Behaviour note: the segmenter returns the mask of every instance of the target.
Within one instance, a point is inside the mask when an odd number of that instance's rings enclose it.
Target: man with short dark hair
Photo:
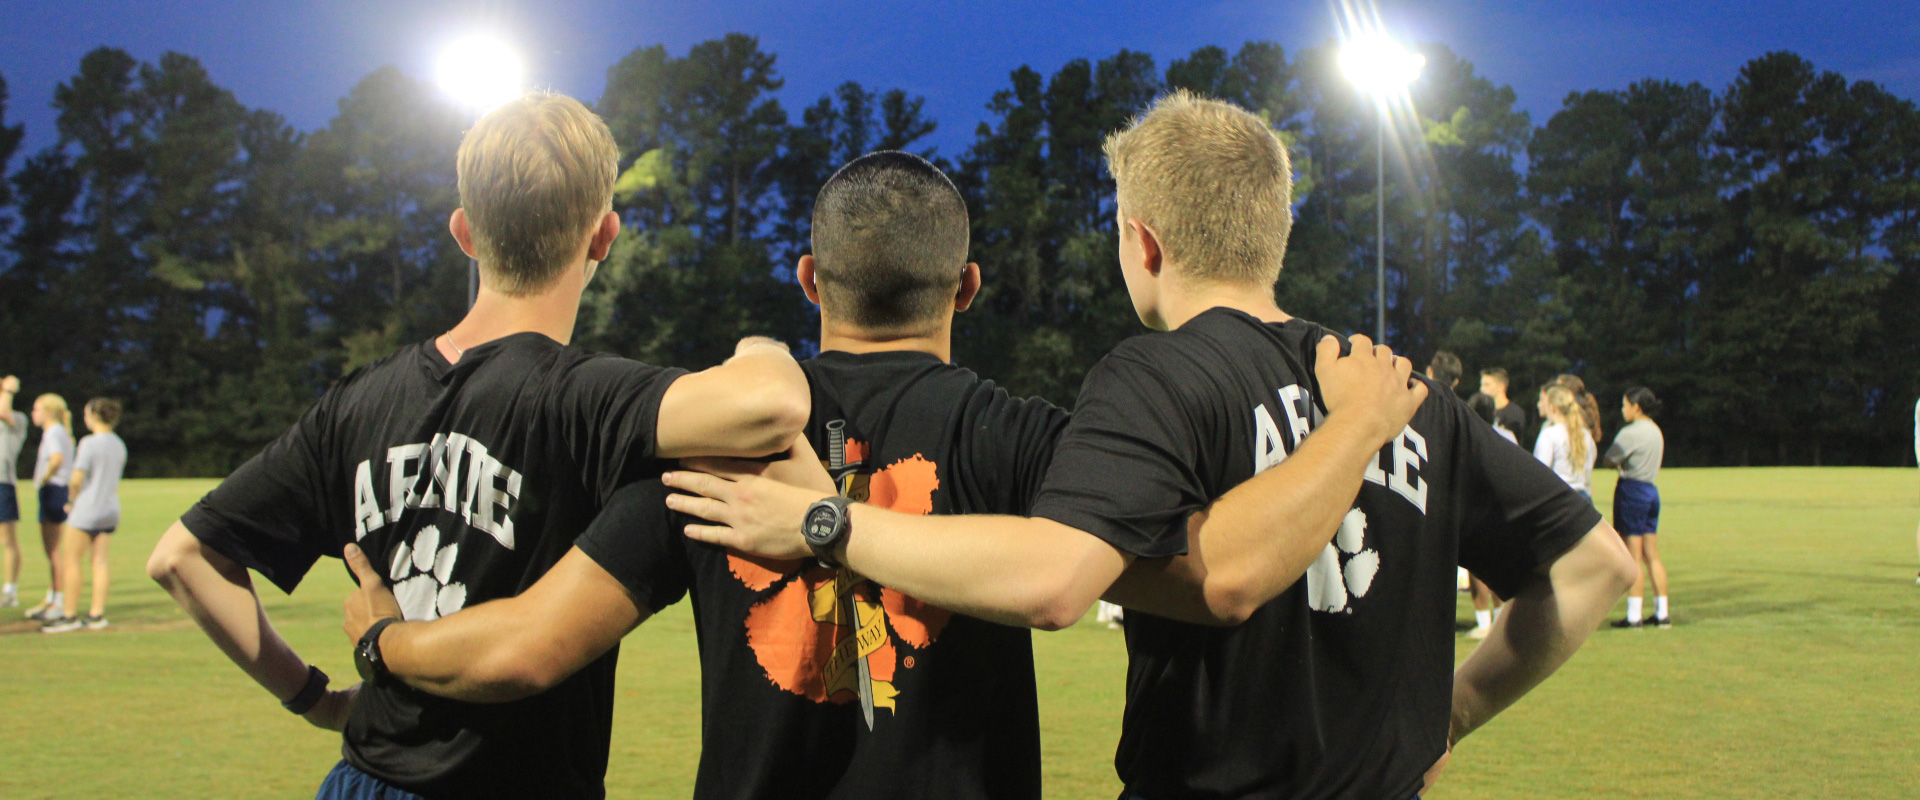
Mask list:
[[[1458,356],[1445,350],[1436,352],[1426,371],[1427,377],[1450,389],[1456,389],[1463,373],[1463,365]]]
[[[450,233],[479,264],[479,295],[469,313],[447,333],[402,349],[339,380],[292,428],[222,482],[165,533],[147,569],[231,659],[291,711],[318,727],[344,731],[341,761],[321,785],[320,798],[603,798],[616,655],[608,653],[552,692],[515,703],[483,705],[451,701],[380,681],[330,691],[328,676],[303,661],[272,629],[253,590],[250,569],[290,592],[320,557],[365,550],[395,586],[398,614],[420,621],[524,590],[555,564],[619,487],[658,475],[663,459],[697,455],[760,456],[787,449],[806,418],[805,379],[783,346],[764,340],[744,340],[727,364],[693,375],[569,347],[582,291],[621,227],[609,205],[619,152],[604,124],[576,100],[534,93],[491,111],[466,134],[457,160],[462,204],[449,221]],[[354,656],[363,676],[378,668],[378,647],[359,647]]]
[[[1495,403],[1494,416],[1494,425],[1505,429],[1517,437],[1524,432],[1528,420],[1523,408],[1510,400],[1508,395],[1510,380],[1508,372],[1499,366],[1482,370],[1480,374],[1480,391],[1492,397]]]

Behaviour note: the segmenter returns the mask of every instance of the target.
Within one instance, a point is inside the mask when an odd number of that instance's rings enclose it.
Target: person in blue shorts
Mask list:
[[[18,607],[18,589],[21,555],[17,539],[17,523],[20,517],[16,485],[17,460],[29,430],[27,415],[14,410],[13,402],[21,385],[17,377],[9,375],[0,379],[0,555],[5,561],[0,567],[5,573],[4,585],[0,585],[0,607]]]
[[[1626,540],[1631,555],[1643,568],[1629,591],[1627,617],[1611,624],[1616,628],[1637,628],[1650,623],[1660,628],[1670,628],[1666,570],[1658,554],[1657,535],[1660,507],[1659,493],[1654,482],[1662,462],[1664,447],[1663,433],[1651,416],[1659,411],[1660,401],[1650,389],[1642,386],[1627,390],[1622,401],[1622,415],[1627,424],[1618,433],[1605,455],[1605,461],[1619,470],[1613,505],[1613,525]],[[1643,588],[1650,575],[1656,599],[1655,613],[1648,619],[1642,618]]]
[[[60,617],[64,601],[59,576],[59,547],[62,527],[67,517],[65,509],[69,501],[68,486],[73,466],[74,442],[71,433],[71,414],[64,398],[56,394],[42,394],[33,403],[32,422],[43,429],[34,471],[43,544],[49,562],[50,588],[44,601],[26,612],[27,618],[49,621]]]
[[[109,584],[108,547],[120,519],[119,485],[129,456],[124,442],[114,431],[121,415],[121,403],[110,398],[94,398],[83,409],[83,420],[91,433],[79,442],[69,484],[72,496],[65,509],[67,517],[61,545],[61,580],[65,593],[61,616],[43,623],[41,632],[55,634],[81,629],[98,630],[108,627],[105,608]],[[92,590],[90,609],[84,618],[79,616],[79,591],[87,562],[91,563]]]

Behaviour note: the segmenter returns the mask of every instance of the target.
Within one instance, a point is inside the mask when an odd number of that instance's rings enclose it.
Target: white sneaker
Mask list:
[[[16,591],[0,594],[0,607],[16,607],[20,605]]]
[[[46,622],[41,626],[40,631],[46,634],[56,634],[80,630],[84,624],[80,617],[67,617]]]
[[[1484,640],[1490,633],[1490,627],[1477,626],[1468,633],[1469,638],[1475,640]]]
[[[107,618],[103,616],[96,616],[88,615],[82,619],[85,629],[92,630],[99,630],[107,628],[110,624]]]

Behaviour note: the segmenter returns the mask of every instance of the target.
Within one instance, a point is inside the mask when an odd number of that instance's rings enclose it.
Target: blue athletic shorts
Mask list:
[[[315,800],[424,800],[421,796],[392,786],[377,778],[360,771],[343,760],[332,769],[320,787]]]
[[[1613,525],[1622,536],[1636,536],[1657,533],[1660,505],[1660,497],[1656,486],[1652,483],[1620,477],[1616,486],[1613,503]]]
[[[43,483],[38,490],[39,518],[40,522],[63,523],[67,518],[65,507],[69,499],[68,486],[49,483]]]
[[[0,484],[0,523],[19,521],[20,513],[16,485],[12,483]]]

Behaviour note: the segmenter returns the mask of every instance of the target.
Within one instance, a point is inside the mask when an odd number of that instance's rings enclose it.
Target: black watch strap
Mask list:
[[[295,715],[303,715],[313,708],[325,696],[330,678],[316,666],[309,665],[306,683],[296,695],[281,704],[284,708]]]
[[[843,566],[834,555],[834,550],[844,543],[850,533],[851,523],[848,497],[840,496],[830,496],[821,499],[810,506],[803,522],[803,536],[818,561],[829,568],[839,569]]]
[[[354,649],[355,665],[363,681],[369,685],[376,685],[386,681],[390,674],[380,649],[379,639],[385,628],[400,620],[394,617],[378,619],[367,629]]]

